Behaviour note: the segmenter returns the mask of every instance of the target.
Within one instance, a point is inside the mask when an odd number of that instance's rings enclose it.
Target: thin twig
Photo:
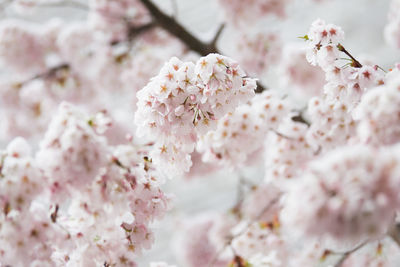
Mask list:
[[[338,50],[344,53],[351,58],[352,61],[351,66],[357,68],[361,68],[362,66],[362,64],[349,53],[341,44],[338,44],[337,46]]]
[[[258,81],[257,82],[257,87],[255,91],[256,94],[262,93],[264,91],[269,89],[265,87]]]
[[[212,41],[211,42],[212,45],[216,46],[216,44],[218,41],[226,25],[224,24],[226,23],[222,23],[219,27]]]
[[[34,80],[39,79],[53,78],[58,72],[64,70],[68,70],[70,67],[68,63],[61,63],[61,64],[54,66],[42,73],[40,73],[22,82],[20,82],[19,81],[18,86],[22,86],[21,87]]]
[[[349,256],[353,253],[357,251],[363,247],[370,242],[369,241],[369,240],[366,241],[360,244],[351,250],[344,253],[342,255],[338,262],[333,266],[335,267],[341,267],[342,265]],[[339,253],[335,253],[333,254],[337,254]]]
[[[118,40],[116,41],[112,41],[111,44],[113,46],[119,45],[120,43],[125,42],[131,43],[135,39],[140,35],[149,31],[155,28],[157,25],[154,21],[138,26],[131,26],[128,28],[127,39],[128,40],[122,41]]]

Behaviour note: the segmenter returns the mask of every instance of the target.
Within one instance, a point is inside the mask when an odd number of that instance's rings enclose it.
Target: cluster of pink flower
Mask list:
[[[400,140],[400,125],[398,124],[400,113],[400,96],[399,92],[400,84],[399,76],[400,70],[398,65],[392,72],[388,74],[384,85],[370,90],[362,97],[361,101],[354,112],[354,116],[358,123],[357,134],[361,142],[377,145],[389,145],[398,143]]]
[[[0,34],[2,37],[0,43],[0,56],[2,64],[14,69],[19,72],[27,73],[32,75],[37,72],[45,70],[45,58],[46,42],[42,43],[39,36],[41,34],[36,27],[28,27],[24,23],[20,23],[16,21],[7,21],[6,23],[2,23],[0,30]],[[21,55],[26,55],[25,57],[21,57]],[[14,44],[19,43],[19,46]],[[31,53],[26,53],[28,51]]]
[[[263,141],[267,132],[277,130],[283,119],[289,115],[289,103],[281,98],[275,91],[267,91],[260,94],[258,94],[247,104],[239,106],[233,113],[229,113],[218,122],[217,129],[209,133],[201,138],[197,148],[199,152],[203,153],[203,160],[206,162],[216,162],[226,166],[239,167],[247,163],[247,160],[254,162],[255,156],[252,158],[251,154],[256,154],[262,149]]]
[[[323,148],[337,146],[345,143],[354,136],[356,125],[352,112],[357,105],[365,91],[373,87],[384,83],[384,77],[383,72],[376,66],[363,65],[353,58],[348,58],[349,62],[344,67],[339,64],[343,64],[339,58],[341,53],[348,54],[348,53],[340,42],[344,40],[344,33],[341,28],[331,24],[326,24],[323,20],[318,20],[313,23],[309,32],[305,38],[308,44],[307,58],[311,64],[320,66],[325,71],[327,83],[324,87],[324,92],[322,96],[313,98],[309,101],[308,110],[311,120],[311,126],[308,135],[309,142],[315,145]]]
[[[129,30],[129,27],[142,25],[151,21],[151,17],[146,8],[137,0],[124,0],[116,1],[94,0],[90,0],[89,5],[90,13],[89,11],[88,22],[94,29],[99,30],[107,34],[113,41],[118,40],[122,40],[126,38],[126,34]]]
[[[312,25],[305,39],[305,46],[282,46],[278,33],[261,33],[252,35],[243,27],[270,13],[283,19],[289,0],[219,1],[241,39],[237,54],[241,66],[231,58],[214,53],[200,58],[188,51],[194,42],[206,51],[219,51],[216,44],[219,34],[209,44],[198,39],[189,32],[183,31],[178,21],[167,15],[147,0],[89,0],[87,21],[74,23],[52,20],[41,26],[7,20],[0,24],[0,62],[8,72],[0,79],[1,116],[0,141],[12,140],[0,154],[0,266],[138,266],[138,256],[152,245],[155,238],[152,223],[160,219],[170,207],[171,197],[161,189],[166,177],[178,177],[189,170],[193,176],[225,168],[241,173],[243,167],[264,163],[264,178],[259,184],[241,177],[237,204],[226,214],[214,213],[196,217],[182,225],[178,258],[188,267],[213,266],[297,267],[332,263],[327,260],[341,255],[340,266],[397,266],[400,240],[399,219],[395,217],[400,209],[400,78],[400,64],[386,74],[379,66],[358,61],[343,47],[344,33],[341,28],[318,19]],[[244,73],[244,69],[252,75],[263,75],[276,63],[284,89],[291,90],[289,96],[271,89],[256,94],[264,89]],[[385,37],[392,45],[399,46],[399,0],[394,0]],[[9,5],[27,9],[52,1],[17,0]],[[299,96],[309,104],[301,110],[295,103]],[[152,262],[150,267],[176,267],[163,262]],[[386,253],[398,255],[387,259],[380,256]],[[162,25],[164,19],[172,25]]]
[[[339,27],[316,20],[307,37],[307,59],[322,68],[326,75],[326,84],[319,95],[308,100],[307,121],[298,121],[290,110],[290,101],[280,98],[272,91],[258,95],[246,104],[240,106],[232,113],[227,115],[218,122],[217,129],[202,137],[198,145],[199,152],[203,153],[203,160],[229,167],[239,167],[244,165],[252,153],[259,155],[259,143],[265,139],[265,183],[252,186],[246,200],[238,203],[229,214],[220,215],[197,222],[206,228],[200,233],[207,242],[183,243],[184,250],[195,258],[199,257],[196,251],[206,251],[208,260],[214,262],[214,266],[231,261],[231,266],[245,266],[250,263],[256,266],[314,266],[318,263],[329,264],[337,260],[339,254],[343,255],[341,266],[357,266],[364,263],[368,266],[395,266],[400,257],[384,258],[391,253],[398,255],[399,250],[392,240],[384,237],[389,235],[396,239],[392,232],[396,224],[396,213],[400,208],[399,187],[400,170],[399,129],[399,66],[386,74],[376,66],[361,65],[342,45],[344,33]],[[259,106],[270,108],[264,115],[256,104],[266,97],[270,100]],[[350,56],[348,65],[340,66],[340,53]],[[277,118],[276,124],[270,125],[272,116]],[[187,266],[196,266],[192,261],[186,260]],[[300,244],[295,240],[305,240],[308,244]],[[268,119],[260,120],[260,113]],[[280,103],[284,108],[278,109]]]
[[[94,112],[100,109],[108,109],[111,117],[131,117],[125,110],[135,110],[136,92],[146,84],[149,78],[157,73],[159,65],[173,55],[182,55],[183,45],[169,35],[159,30],[150,31],[136,37],[137,41],[134,52],[140,52],[133,55],[131,45],[121,41],[119,45],[110,45],[113,39],[86,21],[70,23],[55,19],[47,22],[42,26],[11,20],[5,20],[0,26],[0,59],[2,66],[6,67],[7,75],[1,79],[0,93],[4,107],[0,112],[0,116],[3,122],[1,126],[1,136],[3,140],[10,140],[15,136],[19,135],[29,139],[38,139],[43,133],[51,118],[52,111],[56,109],[59,103],[64,100],[83,106]],[[118,98],[118,105],[111,101],[107,101],[110,97]],[[147,70],[142,65],[149,66]],[[115,94],[116,90],[122,94]],[[26,127],[29,123],[32,127]],[[125,34],[127,39],[128,30]]]
[[[265,170],[266,168],[265,179],[268,181],[280,183],[282,181],[297,177],[304,169],[309,160],[313,158],[314,154],[317,150],[317,148],[312,147],[307,141],[305,137],[308,130],[307,126],[305,124],[296,122],[286,119],[281,125],[279,129],[280,136],[274,132],[269,133],[265,142]]]
[[[253,96],[256,85],[256,80],[249,78],[244,78],[244,73],[237,63],[229,58],[216,54],[211,54],[198,60],[196,64],[189,62],[183,62],[176,58],[172,58],[161,70],[158,76],[154,77],[148,85],[138,92],[138,108],[135,114],[135,121],[138,135],[151,137],[151,141],[156,141],[155,150],[151,151],[151,157],[156,164],[160,164],[166,168],[171,175],[178,175],[189,170],[191,164],[190,153],[194,150],[196,139],[216,127],[217,122],[226,114],[233,111],[239,103],[243,103],[247,101]]]
[[[15,138],[1,154],[1,169],[0,189],[1,208],[0,247],[1,263],[14,266],[86,266],[122,264],[126,266],[136,266],[135,259],[142,249],[149,249],[154,239],[149,225],[156,219],[160,218],[168,208],[170,197],[162,192],[160,188],[162,181],[156,178],[159,174],[150,161],[146,159],[147,151],[131,143],[114,146],[109,145],[103,134],[112,123],[103,113],[91,117],[70,104],[62,103],[58,112],[53,119],[36,155],[32,158],[30,147],[23,138]]]
[[[342,242],[347,241],[355,243],[379,236],[386,232],[395,219],[395,212],[399,209],[400,201],[398,194],[398,187],[400,174],[399,161],[399,147],[377,150],[364,145],[339,148],[328,153],[324,156],[309,163],[307,169],[301,179],[289,193],[287,201],[282,217],[288,224],[296,225],[296,229],[306,234],[319,236],[326,235]],[[295,212],[301,209],[301,213]]]

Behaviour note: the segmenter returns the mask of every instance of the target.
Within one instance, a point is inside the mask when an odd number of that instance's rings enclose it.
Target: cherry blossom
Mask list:
[[[135,115],[135,122],[138,127],[137,132],[139,136],[151,136],[159,141],[155,144],[155,150],[150,153],[154,161],[169,169],[172,175],[179,175],[181,171],[187,172],[191,165],[190,154],[194,149],[197,138],[215,127],[217,121],[230,112],[240,103],[247,101],[254,94],[255,84],[255,79],[243,78],[244,73],[234,60],[215,54],[211,54],[206,57],[201,58],[197,61],[196,65],[190,62],[185,63],[176,58],[172,58],[160,71],[159,75],[153,78],[149,84],[137,93],[138,101],[138,109]]]
[[[312,161],[307,170],[288,196],[287,202],[284,213],[284,217],[287,222],[293,223],[304,230],[304,234],[325,236],[330,237],[340,242],[348,241],[357,242],[366,238],[380,237],[394,221],[395,212],[398,208],[397,180],[399,176],[398,163],[398,148],[377,150],[369,147],[361,146],[349,147],[335,149],[319,160]],[[300,204],[303,208],[301,214],[294,211],[300,208]]]
[[[85,119],[83,114],[74,107],[66,103],[62,103],[59,108],[58,116],[54,117],[47,131],[44,139],[40,144],[40,149],[37,154],[37,160],[40,167],[46,170],[46,175],[52,179],[54,190],[53,194],[58,195],[70,186],[77,187],[92,181],[98,174],[101,168],[107,160],[108,154],[106,142],[105,138],[98,135],[91,126],[89,119]]]
[[[221,164],[225,164],[230,167],[243,165],[251,154],[261,149],[264,138],[269,130],[276,130],[285,116],[288,116],[289,110],[288,111],[289,104],[279,96],[276,92],[268,91],[254,97],[248,104],[239,106],[233,113],[230,113],[220,120],[215,131],[210,131],[208,134],[201,138],[197,148],[200,152],[204,153],[203,160],[207,162],[212,162],[216,161]]]
[[[49,0],[17,0],[0,4],[0,14],[6,18],[0,24],[0,141],[3,146],[0,150],[0,266],[131,266],[169,267],[186,266],[232,267],[365,266],[398,266],[400,261],[399,179],[400,175],[400,65],[395,63],[384,46],[375,46],[369,55],[359,57],[358,52],[365,47],[352,37],[357,30],[346,22],[341,27],[317,18],[308,30],[292,34],[302,26],[293,15],[300,4],[290,0],[221,0],[208,6],[182,7],[180,1],[124,0],[57,1]],[[387,23],[383,33],[387,44],[399,48],[399,0],[392,0]],[[208,16],[222,25],[210,25],[214,36],[209,36],[202,16]],[[185,20],[193,15],[201,24],[202,32]],[[306,2],[307,9],[323,0]],[[333,12],[328,16],[334,21],[341,21]],[[292,43],[295,38],[303,35],[301,43]],[[219,10],[224,18],[213,18]],[[311,14],[310,21],[323,14]],[[346,40],[344,30],[353,38]]]
[[[389,75],[388,83],[385,86],[372,89],[365,94],[362,99],[354,114],[355,118],[360,121],[357,130],[358,135],[362,142],[373,144],[380,144],[387,145],[399,142],[400,132],[398,124],[400,112],[399,108],[400,106],[400,93],[398,85],[398,79],[395,74],[399,70],[394,70],[395,73]]]

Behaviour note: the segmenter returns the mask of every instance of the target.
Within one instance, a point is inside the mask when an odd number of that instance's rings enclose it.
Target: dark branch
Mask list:
[[[134,26],[130,27],[128,31],[128,40],[132,40],[134,39],[141,34],[146,32],[154,28],[155,28],[156,24],[157,23],[151,22],[148,23],[143,25],[137,26],[136,27]]]
[[[296,115],[291,118],[293,120],[291,121],[302,123],[308,125],[306,126],[310,126],[310,123],[304,118],[302,113],[298,113],[300,114]]]
[[[182,41],[189,49],[194,51],[198,53],[202,56],[205,56],[211,53],[219,53],[215,45],[211,43],[206,43],[200,40],[187,30],[172,17],[169,16],[163,12],[154,4],[149,0],[139,0],[143,3],[159,26],[175,37]]]
[[[264,87],[258,80],[257,82],[257,88],[255,89],[255,93],[259,94],[260,93],[261,93],[266,90],[268,90],[268,88]]]

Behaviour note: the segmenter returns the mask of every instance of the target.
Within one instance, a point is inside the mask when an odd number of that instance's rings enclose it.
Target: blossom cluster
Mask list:
[[[218,122],[217,129],[209,132],[201,138],[196,149],[203,154],[203,160],[207,162],[217,162],[226,166],[240,166],[247,163],[247,160],[255,161],[250,155],[257,153],[262,147],[263,141],[268,131],[272,131],[276,130],[285,117],[289,116],[289,105],[278,93],[271,90],[258,94],[247,104],[241,105],[232,113],[227,114]]]
[[[220,120],[216,129],[201,138],[197,148],[203,155],[203,160],[225,166],[240,168],[259,159],[259,145],[263,140],[264,146],[265,177],[263,185],[251,185],[245,200],[239,201],[228,214],[219,215],[219,224],[211,226],[209,232],[215,236],[207,242],[203,249],[221,251],[220,260],[231,259],[231,265],[280,266],[316,266],[342,263],[342,266],[357,266],[361,263],[367,266],[395,266],[398,258],[386,258],[387,253],[398,253],[398,248],[385,236],[390,235],[395,241],[398,234],[393,232],[397,222],[396,215],[400,207],[399,188],[399,102],[398,66],[386,73],[377,66],[358,62],[342,45],[344,34],[339,27],[319,20],[314,22],[308,35],[306,52],[308,60],[321,68],[325,75],[325,86],[321,81],[304,112],[295,111],[291,102],[276,96],[273,91],[263,92]],[[263,115],[268,120],[262,120],[256,104],[265,96],[272,102],[263,102],[262,107],[272,107]],[[348,65],[341,65],[342,55],[349,56]],[[271,124],[271,118],[277,116],[276,124]],[[277,107],[279,104],[283,105],[282,114]],[[302,244],[294,240],[308,241]]]
[[[229,58],[216,54],[211,54],[198,60],[196,64],[189,62],[183,62],[176,58],[172,58],[161,70],[158,76],[154,77],[149,84],[137,93],[138,101],[138,108],[135,114],[135,120],[138,135],[151,137],[151,141],[156,141],[155,148],[151,153],[152,160],[157,164],[161,164],[167,168],[169,173],[173,175],[184,171],[188,171],[191,165],[190,154],[194,149],[194,145],[198,137],[215,128],[218,121],[226,114],[233,111],[239,103],[243,103],[249,100],[254,94],[256,83],[254,79],[246,78],[243,71],[236,62]]]
[[[398,123],[400,116],[400,93],[399,89],[400,81],[398,77],[399,71],[398,65],[392,72],[387,75],[386,81],[385,85],[369,90],[362,98],[354,113],[354,118],[359,122],[357,130],[357,135],[361,142],[377,145],[389,145],[397,143],[400,141],[400,126]]]
[[[308,113],[311,119],[311,127],[307,134],[311,144],[322,147],[333,147],[348,143],[355,135],[355,131],[357,123],[352,115],[353,111],[359,103],[364,93],[369,89],[383,84],[385,79],[383,71],[377,66],[363,65],[350,55],[349,62],[346,67],[341,66],[340,53],[349,54],[340,42],[344,41],[344,33],[340,27],[332,24],[327,24],[321,20],[317,20],[312,25],[308,34],[305,38],[308,46],[307,53],[307,59],[311,64],[320,66],[326,73],[326,83],[323,89],[323,93],[320,97],[315,97],[309,100]]]
[[[147,151],[132,143],[122,144],[114,146],[108,144],[107,138],[104,134],[113,124],[103,113],[91,117],[73,105],[63,102],[54,116],[35,156],[31,156],[32,150],[24,138],[16,138],[8,146],[6,150],[1,152],[0,202],[2,210],[0,217],[0,251],[2,264],[16,266],[86,266],[107,265],[136,266],[136,259],[143,249],[150,249],[154,239],[150,225],[155,220],[161,218],[169,207],[170,197],[159,188],[163,181],[158,179],[159,173],[146,158]]]
[[[261,32],[255,26],[270,15],[284,20],[289,0],[219,0],[220,7],[225,13],[227,26],[238,32],[232,54],[238,61],[219,54],[211,54],[201,57],[191,50],[193,42],[209,51],[222,51],[218,41],[221,31],[210,41],[200,40],[192,33],[177,34],[176,29],[183,30],[176,10],[170,17],[149,0],[91,0],[87,2],[17,0],[2,5],[6,15],[13,8],[21,14],[44,5],[62,4],[85,7],[86,20],[70,22],[57,19],[38,24],[6,19],[0,25],[0,63],[5,70],[0,80],[0,140],[9,143],[0,153],[0,266],[142,266],[141,254],[151,248],[156,236],[153,223],[158,222],[171,207],[171,196],[166,193],[165,176],[176,177],[172,185],[186,186],[179,176],[208,176],[217,170],[234,171],[240,175],[236,201],[228,212],[215,212],[180,220],[178,212],[174,212],[174,232],[179,232],[176,249],[179,265],[188,267],[211,266],[295,267],[302,266],[398,266],[400,237],[398,212],[400,208],[399,188],[400,168],[400,64],[387,72],[373,63],[357,59],[345,47],[344,31],[339,27],[319,19],[313,23],[302,45],[285,45],[281,31]],[[399,47],[400,1],[393,0],[384,36],[392,46]],[[270,83],[279,82],[282,90],[264,88],[246,74],[270,79]],[[150,267],[177,267],[160,261],[150,263]],[[257,167],[263,167],[265,171],[248,178]],[[215,184],[206,181],[207,189]],[[161,230],[168,227],[162,221]]]
[[[335,240],[354,242],[364,241],[366,239],[378,237],[385,233],[394,221],[396,212],[399,208],[400,200],[398,194],[398,187],[400,174],[399,161],[399,147],[377,149],[362,145],[339,148],[328,153],[324,156],[312,161],[296,185],[288,195],[287,203],[283,212],[283,218],[298,229],[306,234],[333,238]],[[301,213],[295,212],[301,209]]]

